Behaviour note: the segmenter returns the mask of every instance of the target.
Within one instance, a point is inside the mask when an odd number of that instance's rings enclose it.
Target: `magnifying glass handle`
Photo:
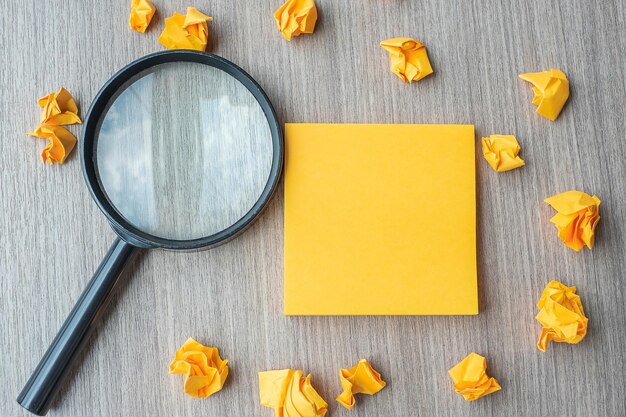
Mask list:
[[[34,414],[42,416],[46,414],[73,362],[78,356],[114,294],[126,265],[139,252],[137,248],[117,238],[111,247],[52,343],[16,400],[23,407]]]

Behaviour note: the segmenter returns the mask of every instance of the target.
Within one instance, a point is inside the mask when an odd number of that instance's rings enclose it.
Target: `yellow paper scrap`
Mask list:
[[[48,139],[48,144],[43,150],[41,156],[44,163],[52,164],[55,162],[62,164],[73,149],[77,141],[74,135],[61,125],[68,125],[77,123],[81,123],[78,113],[78,109],[75,101],[71,94],[65,88],[61,87],[56,93],[51,93],[38,99],[38,105],[43,108],[39,124],[35,130],[28,134],[37,137]]]
[[[393,38],[381,42],[380,46],[384,49],[389,52],[390,62],[390,70],[394,73],[406,83],[420,80],[433,72],[427,53],[426,48],[421,42],[410,38]]]
[[[314,0],[287,0],[280,8],[275,11],[274,15],[278,28],[282,35],[287,41],[291,40],[292,36],[298,36],[302,33],[313,33],[317,18],[317,9]]]
[[[311,384],[311,375],[303,377],[303,370],[284,369],[259,372],[260,401],[261,405],[275,409],[275,417],[323,417],[327,411],[327,404],[324,400],[316,391]]]
[[[565,74],[561,71],[557,69],[551,68],[550,70],[541,72],[520,74],[518,77],[535,85],[532,89],[535,95],[532,101],[532,103],[538,106],[536,110],[537,113],[553,121],[558,117],[569,96],[569,82]]]
[[[203,14],[192,7],[188,7],[186,15],[182,15],[176,12],[170,17],[165,19],[165,28],[158,40],[162,45],[169,49],[189,49],[201,51],[205,51],[208,40],[208,28],[207,21],[213,21],[212,17]]]
[[[448,371],[454,383],[454,387],[457,393],[463,395],[464,399],[468,401],[472,401],[494,392],[499,391],[501,387],[495,378],[489,377],[486,373],[486,358],[473,352],[454,367]]]
[[[340,379],[343,391],[337,398],[338,402],[347,409],[352,409],[355,404],[354,394],[362,393],[372,395],[380,391],[387,384],[382,379],[380,374],[371,367],[367,360],[361,359],[358,364],[348,370],[344,369],[340,369]]]
[[[500,172],[505,172],[522,166],[526,163],[517,155],[521,149],[514,135],[490,135],[492,136],[482,138],[482,150],[485,158],[494,170]]]
[[[595,229],[600,219],[599,210],[599,206],[601,202],[597,196],[591,196],[583,192],[572,190],[548,198],[544,200],[558,212],[551,218],[551,222],[557,227],[559,237],[563,242],[567,246],[579,252],[585,244],[591,250],[593,246],[595,237]]]
[[[217,348],[204,346],[192,338],[189,338],[176,353],[174,359],[169,366],[169,374],[184,374],[184,392],[190,396],[196,398],[205,398],[222,389],[229,372],[226,359],[222,360],[220,356]]]
[[[61,87],[56,93],[51,93],[38,99],[38,105],[43,108],[39,124],[42,125],[69,125],[79,123],[82,123],[78,115],[78,109],[75,101],[71,94],[65,88]]]
[[[156,11],[156,8],[150,0],[131,0],[131,9],[129,19],[129,25],[131,29],[142,33],[146,30],[150,23]]]
[[[47,162],[52,165],[55,162],[62,164],[73,149],[77,141],[75,136],[65,128],[61,126],[49,125],[40,125],[35,129],[36,130],[28,134],[36,137],[48,139],[48,143],[41,153],[41,157],[44,164]]]
[[[568,287],[553,279],[545,288],[537,305],[540,311],[536,317],[543,327],[537,346],[544,353],[549,341],[577,344],[585,337],[587,331],[588,319],[585,315],[580,297],[576,293],[576,286]]]

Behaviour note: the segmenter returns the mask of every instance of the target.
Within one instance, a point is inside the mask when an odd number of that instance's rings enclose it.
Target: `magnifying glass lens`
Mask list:
[[[272,161],[272,136],[267,118],[257,100],[243,84],[220,69],[193,62],[172,62],[155,66],[131,79],[110,101],[100,121],[96,137],[94,157],[98,179],[110,203],[123,218],[142,232],[161,238],[173,240],[191,240],[213,235],[233,225],[245,215],[259,199],[269,179]]]

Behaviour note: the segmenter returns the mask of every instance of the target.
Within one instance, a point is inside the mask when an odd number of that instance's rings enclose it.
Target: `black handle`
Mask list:
[[[95,325],[111,300],[125,267],[133,256],[138,252],[137,248],[117,238],[111,247],[52,343],[48,349],[17,399],[18,403],[27,410],[37,415],[42,416],[46,414],[68,371],[95,327]]]

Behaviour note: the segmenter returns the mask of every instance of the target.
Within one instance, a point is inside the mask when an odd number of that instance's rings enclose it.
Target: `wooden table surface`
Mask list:
[[[245,235],[219,248],[201,253],[148,252],[137,262],[49,416],[271,416],[273,411],[259,406],[257,371],[290,367],[312,372],[315,386],[329,403],[329,416],[624,416],[626,412],[626,300],[624,291],[626,263],[626,156],[625,79],[626,21],[623,1],[584,1],[317,0],[320,16],[315,32],[286,43],[277,31],[272,16],[280,0],[215,0],[192,3],[215,19],[210,25],[212,51],[242,66],[262,85],[275,106],[281,122],[470,123],[476,125],[478,202],[480,315],[468,317],[283,317],[282,312],[283,191],[279,191],[262,217]],[[145,54],[164,49],[156,42],[166,17],[193,4],[181,1],[154,0],[159,12],[146,34],[131,32],[127,25],[129,1],[7,0],[0,15],[0,138],[4,150],[0,181],[0,334],[2,341],[0,416],[27,415],[14,401],[115,236],[84,185],[77,151],[61,166],[42,166],[38,155],[46,142],[23,134],[35,127],[40,113],[35,99],[64,85],[76,96],[82,116],[101,85],[120,67]],[[535,305],[545,284],[553,278],[578,287],[590,322],[588,336],[578,345],[554,344],[543,354],[534,347],[540,330]],[[173,352],[190,336],[217,347],[232,367],[225,389],[207,400],[190,399],[182,393],[182,377],[166,374]],[[579,189],[601,197],[601,220],[594,249],[575,253],[560,242],[549,219],[554,212],[541,200],[568,189]],[[551,68],[560,67],[571,79],[571,98],[556,123],[535,115],[530,86],[517,78],[517,74]],[[411,35],[427,44],[435,74],[408,86],[389,72],[387,54],[377,45],[381,39]],[[502,391],[470,404],[454,393],[447,370],[473,350],[488,357],[488,372],[501,382]],[[376,397],[358,398],[356,411],[343,410],[334,400],[340,390],[338,370],[368,357],[389,383]],[[508,173],[494,173],[479,153],[480,136],[508,132],[518,137],[527,166]]]

